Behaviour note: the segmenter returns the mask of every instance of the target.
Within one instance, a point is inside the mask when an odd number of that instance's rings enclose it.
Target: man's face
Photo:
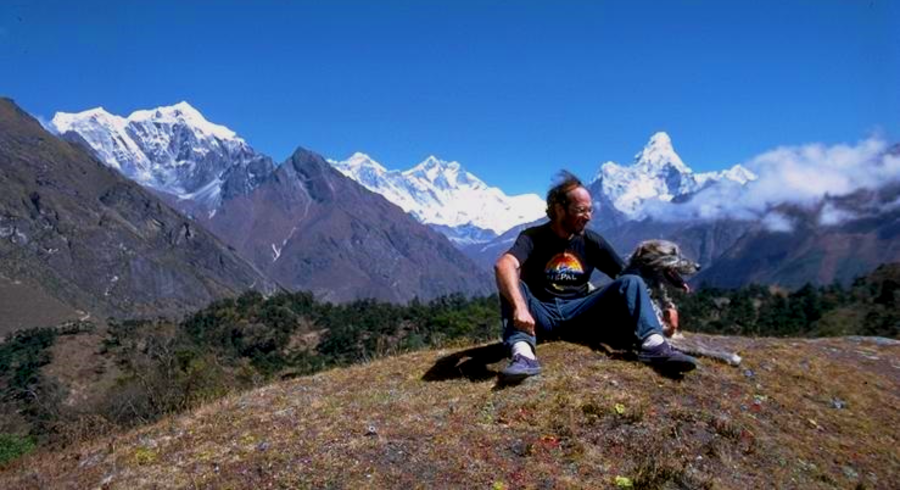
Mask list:
[[[564,231],[573,234],[581,234],[592,217],[592,202],[591,197],[588,191],[581,186],[570,191],[567,196],[569,201],[568,205],[563,207],[563,212],[559,214],[560,223]]]

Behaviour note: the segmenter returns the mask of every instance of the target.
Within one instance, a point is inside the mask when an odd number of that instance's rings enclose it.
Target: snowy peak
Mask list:
[[[342,162],[337,162],[331,161],[334,163],[340,163],[344,165],[349,169],[359,169],[370,168],[382,174],[388,171],[379,163],[366,154],[361,152],[356,152],[348,159]]]
[[[227,127],[209,122],[199,111],[185,101],[174,105],[135,111],[126,118],[111,114],[101,107],[77,113],[56,113],[51,124],[63,137],[87,144],[103,162],[144,186],[187,200],[199,202],[208,209],[214,209],[221,200],[224,185],[234,192],[255,184],[272,164],[267,158],[254,152],[243,140]],[[235,175],[235,169],[242,170],[245,175]]]
[[[392,181],[393,179],[386,168],[366,154],[361,152],[356,152],[345,161],[328,160],[329,163],[340,172],[368,188],[389,188],[393,187]]]
[[[602,191],[614,207],[632,219],[640,219],[644,217],[643,210],[645,204],[652,201],[670,202],[676,198],[685,196],[698,191],[704,187],[724,181],[735,182],[742,185],[756,177],[753,173],[738,164],[727,171],[696,174],[686,165],[675,151],[670,136],[664,132],[657,132],[650,139],[641,152],[636,153],[634,163],[630,166],[623,166],[611,161],[602,164],[594,182],[600,181]]]
[[[432,225],[457,243],[470,243],[484,240],[485,230],[492,234],[499,234],[516,225],[534,220],[543,215],[544,201],[536,195],[507,196],[498,188],[490,187],[474,175],[466,171],[459,162],[443,160],[433,155],[406,171],[388,170],[365,154],[357,152],[346,160],[329,162],[338,170],[372,191],[380,194],[414,216],[421,222]]]
[[[672,143],[671,139],[667,133],[663,132],[657,132],[651,138],[642,151],[635,155],[635,166],[650,172],[658,172],[670,167],[682,173],[692,173],[691,169],[686,166],[674,149]]]
[[[174,125],[184,125],[205,136],[209,136],[225,140],[237,140],[243,142],[233,131],[224,126],[211,123],[197,110],[187,102],[183,101],[174,105],[162,107],[150,110],[139,110],[134,112],[128,117],[129,121],[140,123],[144,122]]]
[[[463,168],[459,162],[442,160],[434,156],[429,156],[425,161],[402,173],[407,179],[420,181],[425,187],[432,186],[447,190],[460,187],[470,187],[487,188],[486,184]]]
[[[72,129],[83,120],[88,120],[97,124],[124,129],[128,121],[124,118],[108,113],[102,106],[75,114],[57,112],[51,122],[53,126],[57,131],[64,132]]]
[[[91,147],[100,160],[140,183],[146,183],[152,181],[152,176],[148,170],[149,164],[148,159],[139,146],[128,134],[128,120],[110,113],[101,107],[77,113],[56,113],[50,123],[59,135],[76,134]]]
[[[757,179],[757,175],[740,164],[736,164],[731,168],[723,171],[702,173],[694,174],[699,185],[727,181],[743,185]]]

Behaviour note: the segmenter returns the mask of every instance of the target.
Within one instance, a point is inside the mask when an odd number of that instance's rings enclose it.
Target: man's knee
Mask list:
[[[619,284],[619,290],[626,294],[638,292],[647,287],[642,277],[635,274],[625,274],[618,277],[615,282]]]

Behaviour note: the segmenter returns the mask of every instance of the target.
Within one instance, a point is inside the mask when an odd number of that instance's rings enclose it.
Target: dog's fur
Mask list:
[[[741,359],[737,354],[717,349],[698,340],[686,337],[681,330],[670,323],[663,312],[676,308],[667,291],[667,287],[674,287],[690,291],[682,276],[694,274],[700,270],[700,265],[683,256],[677,244],[666,240],[648,240],[639,244],[631,256],[624,272],[641,276],[648,287],[654,309],[661,324],[665,335],[672,346],[688,354],[714,358],[735,366],[740,365]]]

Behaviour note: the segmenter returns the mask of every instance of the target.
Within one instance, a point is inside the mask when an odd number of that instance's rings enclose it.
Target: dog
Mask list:
[[[702,268],[699,264],[687,258],[682,254],[679,246],[671,241],[655,239],[641,242],[630,256],[623,274],[635,274],[642,277],[648,289],[654,310],[663,328],[663,333],[674,348],[691,355],[707,357],[723,361],[733,366],[738,366],[742,360],[738,354],[717,349],[699,340],[686,337],[679,327],[677,309],[668,292],[670,286],[690,293],[690,287],[683,277],[697,273]]]

